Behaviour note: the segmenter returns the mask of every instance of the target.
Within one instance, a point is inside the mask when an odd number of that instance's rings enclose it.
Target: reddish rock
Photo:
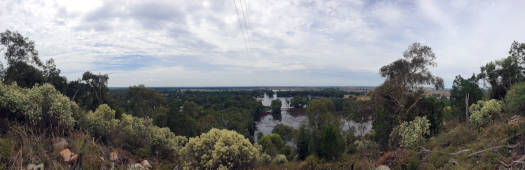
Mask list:
[[[72,162],[76,162],[78,158],[78,154],[74,154],[73,157],[72,155],[70,161]]]
[[[150,161],[145,160],[144,159],[141,163],[142,166],[147,169],[151,169],[152,167],[150,163],[148,162]]]
[[[56,151],[60,151],[64,149],[68,146],[68,143],[66,139],[62,138],[55,138],[52,140],[53,146],[53,147],[55,150]]]
[[[61,151],[60,154],[65,162],[67,162],[71,161],[71,158],[73,154],[69,149],[65,149]]]
[[[112,151],[109,156],[109,159],[112,161],[116,161],[118,158],[118,153],[116,151]]]

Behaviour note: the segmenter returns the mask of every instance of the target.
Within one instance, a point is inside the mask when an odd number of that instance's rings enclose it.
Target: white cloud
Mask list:
[[[143,84],[155,86],[182,85],[188,86],[241,85],[376,85],[381,82],[376,70],[400,57],[403,51],[413,42],[418,41],[431,46],[438,57],[438,66],[435,70],[436,74],[444,77],[448,87],[456,74],[468,75],[479,71],[479,67],[486,62],[505,56],[512,40],[525,41],[520,35],[525,26],[521,21],[525,18],[519,7],[525,5],[520,1],[472,1],[468,0],[452,1],[420,0],[416,1],[398,0],[372,1],[350,0],[291,0],[245,1],[247,8],[245,29],[241,29],[238,16],[232,0],[194,1],[173,0],[148,1],[130,0],[104,1],[82,1],[4,0],[0,5],[11,9],[0,11],[0,30],[16,30],[34,40],[43,58],[54,57],[57,64],[70,79],[76,79],[83,71],[112,72],[110,86],[121,86]],[[100,63],[113,63],[118,56],[148,56],[151,62],[141,64],[128,61],[126,66],[121,66],[111,69],[100,67]],[[238,7],[243,4],[236,0]]]

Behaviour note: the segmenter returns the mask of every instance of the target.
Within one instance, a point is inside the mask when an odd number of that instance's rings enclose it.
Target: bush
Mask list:
[[[285,155],[281,154],[277,154],[279,155],[276,155],[272,161],[272,163],[276,164],[280,164],[287,163],[288,161]]]
[[[398,127],[397,127],[392,131],[391,138],[396,138],[396,136],[399,136],[400,140],[399,139],[399,144],[403,147],[409,148],[413,148],[419,145],[424,142],[425,136],[430,134],[429,128],[430,126],[429,120],[425,117],[427,116],[421,117],[417,116],[413,121],[408,122],[404,122]]]
[[[234,131],[226,130],[221,130],[213,128],[208,133],[204,133],[197,137],[190,138],[188,142],[181,151],[181,154],[184,155],[184,169],[216,169],[220,167],[224,167],[230,169],[251,169],[256,161],[260,154],[260,149],[250,143],[248,139]]]
[[[505,97],[506,107],[507,108],[509,112],[518,114],[525,115],[525,82],[521,82],[523,83],[518,83],[513,85],[509,91],[507,93]]]
[[[115,118],[115,111],[110,108],[107,104],[103,104],[98,107],[95,111],[96,112],[90,112],[84,116],[84,117],[80,122],[80,126],[84,129],[88,131],[92,136],[102,137],[106,139],[111,138],[111,131],[112,133],[120,121],[116,119]]]
[[[478,101],[477,104],[474,104],[469,107],[469,111],[471,112],[470,118],[470,121],[474,126],[479,127],[486,125],[494,120],[495,116],[496,118],[502,110],[502,102],[494,99],[486,101]]]
[[[24,121],[33,126],[39,126],[46,129],[53,130],[69,130],[74,127],[76,122],[75,118],[79,118],[79,106],[74,102],[69,100],[69,98],[63,95],[50,84],[46,84],[39,86],[35,86],[30,89],[19,88],[16,84],[6,85],[0,82],[0,108],[8,112],[14,117]]]

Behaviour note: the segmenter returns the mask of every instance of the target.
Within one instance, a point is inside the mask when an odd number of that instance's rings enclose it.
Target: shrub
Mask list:
[[[393,138],[397,135],[398,135],[400,139],[399,144],[403,147],[409,148],[413,148],[419,145],[424,141],[425,137],[423,136],[428,135],[429,135],[430,131],[429,130],[430,125],[429,120],[425,117],[427,116],[421,117],[417,116],[413,121],[408,122],[404,122],[398,127],[392,131],[391,137]]]
[[[506,107],[508,110],[510,112],[518,114],[525,115],[525,82],[521,82],[523,83],[518,83],[513,85],[511,88],[507,93],[505,97]]]
[[[281,153],[281,150],[284,148],[285,144],[285,143],[278,134],[272,134],[264,136],[262,138],[258,140],[258,144],[262,146],[262,150],[263,152],[272,156],[274,156]]]
[[[9,112],[12,116],[25,121],[27,123],[33,126],[39,126],[46,129],[55,129],[60,130],[71,129],[75,126],[76,120],[74,119],[79,117],[79,106],[74,102],[69,100],[69,98],[63,95],[50,84],[46,84],[39,86],[35,86],[30,89],[19,88],[16,84],[8,85],[0,83],[0,105],[1,109]]]
[[[230,169],[248,169],[252,168],[260,153],[260,149],[250,143],[248,139],[234,131],[226,130],[221,130],[213,128],[208,133],[204,133],[197,137],[190,138],[186,146],[182,149],[181,154],[184,155],[184,169],[216,169],[220,167],[224,167]]]
[[[96,112],[90,112],[84,116],[84,118],[80,120],[80,125],[83,129],[87,130],[90,134],[94,136],[106,138],[110,138],[111,133],[115,129],[119,122],[119,120],[115,119],[115,111],[110,108],[107,104],[105,104],[98,106],[98,108],[94,111]]]
[[[486,101],[478,101],[477,104],[474,104],[469,107],[469,111],[471,112],[470,118],[470,121],[474,126],[479,127],[486,125],[494,120],[494,119],[502,110],[502,102],[494,99]]]
[[[276,155],[273,159],[272,162],[272,163],[276,164],[280,164],[287,163],[288,161],[285,155],[281,154]]]

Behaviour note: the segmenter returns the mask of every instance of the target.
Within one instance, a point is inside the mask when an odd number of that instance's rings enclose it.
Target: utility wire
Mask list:
[[[241,14],[239,14],[239,7],[238,9],[236,0],[233,0],[233,1],[235,8],[236,12],[239,25],[241,29],[241,32],[244,43],[245,48],[246,52],[247,56],[249,54],[248,49],[246,37],[244,25],[241,18]],[[239,6],[241,6],[241,2],[239,2]],[[241,13],[242,11],[242,6],[241,8]],[[244,15],[243,13],[242,15]]]

